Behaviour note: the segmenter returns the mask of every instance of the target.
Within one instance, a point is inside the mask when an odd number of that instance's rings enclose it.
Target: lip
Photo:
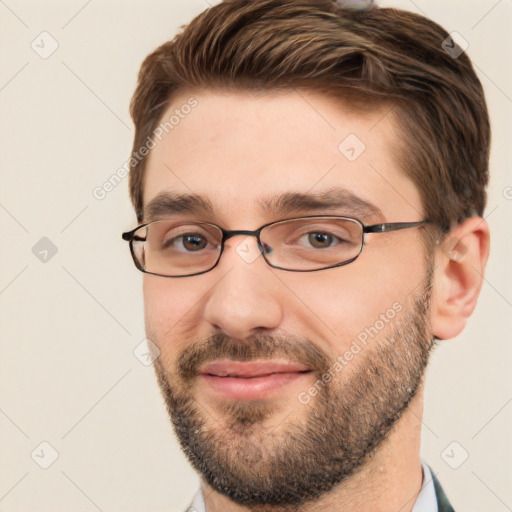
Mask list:
[[[225,359],[223,360],[217,360],[207,363],[201,367],[198,373],[201,375],[210,375],[218,377],[224,377],[253,378],[274,374],[294,373],[310,371],[309,367],[298,363],[282,360],[267,360],[245,361],[238,361]]]
[[[200,382],[216,395],[233,400],[255,400],[269,397],[272,393],[292,383],[308,378],[311,371],[309,367],[296,363],[285,361],[267,360],[244,362],[229,360],[218,360],[205,364],[199,371]]]

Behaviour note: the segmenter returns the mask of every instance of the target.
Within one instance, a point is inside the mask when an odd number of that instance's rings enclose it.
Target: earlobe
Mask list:
[[[483,281],[483,276],[489,253],[490,240],[488,224],[482,217],[471,217],[451,230],[436,250],[435,258],[434,279],[431,310],[431,324],[434,335],[440,339],[449,339],[458,335],[464,328],[468,318],[472,313],[476,305]]]

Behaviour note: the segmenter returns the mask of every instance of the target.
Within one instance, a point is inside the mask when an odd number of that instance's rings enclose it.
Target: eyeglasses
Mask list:
[[[430,221],[385,223],[366,226],[358,219],[336,216],[323,216],[319,215],[283,220],[266,224],[254,231],[242,230],[225,230],[218,226],[207,222],[172,220],[159,220],[140,225],[131,231],[122,234],[123,239],[130,242],[130,249],[136,267],[143,272],[164,277],[184,277],[202,274],[212,270],[219,263],[224,247],[225,241],[234,236],[243,235],[256,237],[259,249],[264,259],[271,267],[287,271],[306,272],[322,270],[345,265],[354,261],[360,255],[365,244],[365,233],[382,233],[420,226]]]

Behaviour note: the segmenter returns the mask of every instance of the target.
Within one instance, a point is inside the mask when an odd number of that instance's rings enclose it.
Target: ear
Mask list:
[[[481,217],[471,217],[455,227],[449,232],[444,240],[436,249],[435,260],[434,281],[431,312],[431,324],[434,335],[439,339],[449,339],[458,335],[464,328],[468,318],[472,313],[476,305],[483,281],[483,276],[489,253],[490,240],[488,223]]]

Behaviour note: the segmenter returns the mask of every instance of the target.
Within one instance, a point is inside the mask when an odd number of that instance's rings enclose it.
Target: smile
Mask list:
[[[229,360],[217,360],[203,366],[199,372],[199,381],[211,391],[225,398],[237,400],[246,400],[266,398],[276,391],[287,385],[305,379],[312,370],[303,365],[286,361],[258,361],[244,362]]]

